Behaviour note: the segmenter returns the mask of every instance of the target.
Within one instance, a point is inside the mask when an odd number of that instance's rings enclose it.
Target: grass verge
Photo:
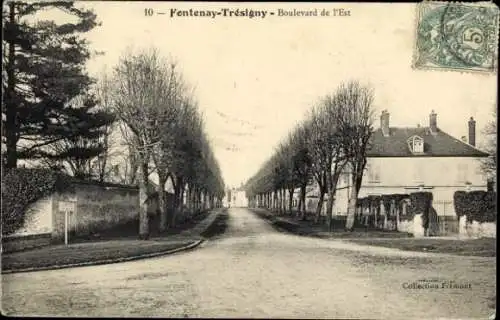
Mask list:
[[[462,240],[458,239],[444,239],[422,238],[410,238],[406,239],[349,239],[348,241],[358,244],[365,245],[371,245],[410,251],[440,253],[444,253],[467,256],[496,257],[496,239],[492,238],[466,239]]]
[[[227,212],[227,210],[225,210],[217,216],[213,222],[205,231],[201,233],[201,236],[205,238],[214,238],[221,235],[226,231],[228,224],[229,216]]]
[[[194,243],[194,241],[172,241],[166,242],[131,240],[117,240],[115,241],[109,241],[71,244],[67,246],[61,245],[46,247],[34,250],[18,252],[8,253],[2,255],[2,272],[7,271],[12,271],[30,268],[43,268],[66,265],[96,262],[107,260],[116,260],[150,254],[164,252],[184,247]]]
[[[297,217],[281,215],[277,215],[266,210],[258,209],[251,210],[258,216],[268,221],[278,231],[291,233],[302,236],[314,237],[327,239],[330,238],[356,238],[413,238],[413,235],[403,232],[380,230],[372,228],[366,228],[363,226],[355,226],[354,231],[345,232],[345,219],[334,218],[331,231],[328,230],[328,227],[325,222],[314,222],[311,217],[304,221]]]
[[[109,229],[101,229],[97,228],[91,232],[77,235],[73,234],[70,235],[71,241],[74,243],[94,241],[130,239],[137,239],[138,237],[139,221],[136,219]],[[159,216],[149,217],[149,224],[150,238],[155,237],[160,237],[176,235],[195,227],[198,223],[208,217],[210,210],[205,210],[192,215],[190,218],[183,221],[178,221],[174,227],[169,227],[165,232],[159,232],[158,228],[159,224]]]

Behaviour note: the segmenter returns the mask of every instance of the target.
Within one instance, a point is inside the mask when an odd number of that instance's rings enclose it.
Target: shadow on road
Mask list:
[[[223,212],[216,217],[214,221],[201,235],[205,238],[212,240],[219,238],[224,234],[228,226],[229,222],[229,215],[227,210],[223,210],[225,211]]]

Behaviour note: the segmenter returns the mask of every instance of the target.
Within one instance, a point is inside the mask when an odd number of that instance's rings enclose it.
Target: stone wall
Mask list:
[[[23,226],[12,235],[14,236],[26,236],[39,234],[52,233],[52,210],[53,202],[52,197],[46,197],[39,200],[27,208],[27,212],[25,221]]]
[[[85,182],[81,181],[73,184],[73,191],[52,194],[48,197],[39,200],[29,207],[24,225],[14,234],[2,241],[3,247],[8,246],[14,249],[18,247],[22,250],[36,244],[37,235],[44,239],[48,237],[54,242],[59,242],[64,239],[65,225],[65,213],[61,203],[73,203],[74,209],[68,216],[68,230],[70,235],[87,235],[129,223],[133,223],[138,220],[139,208],[138,187],[107,183]],[[157,219],[158,201],[154,196],[148,200],[148,211],[151,221]],[[39,245],[48,245],[51,241],[39,241]],[[168,202],[171,208],[172,196],[168,195]]]
[[[465,216],[461,216],[459,222],[459,236],[463,238],[479,238],[483,237],[496,238],[496,222],[488,222],[480,223],[477,221],[472,221],[472,223],[467,223]]]
[[[134,187],[118,185],[87,183],[82,182],[75,184],[75,193],[70,193],[54,194],[52,197],[54,202],[53,209],[53,220],[52,237],[57,238],[64,237],[65,219],[64,211],[60,211],[58,204],[62,201],[74,201],[76,205],[75,212],[70,213],[68,217],[68,227],[69,231],[75,234],[87,234],[95,231],[109,228],[126,223],[138,218],[139,206],[138,189]],[[150,210],[155,210],[154,206],[150,206]]]
[[[138,191],[136,187],[121,185],[90,182],[78,182],[74,184],[74,192],[55,193],[48,197],[41,199],[29,206],[24,226],[11,236],[16,238],[42,234],[52,234],[52,238],[60,238],[64,236],[65,220],[65,214],[60,207],[60,202],[71,202],[75,204],[75,210],[68,215],[68,228],[71,233],[84,234],[97,229],[101,230],[129,222],[138,218],[139,206]],[[151,215],[157,214],[157,200],[150,201],[148,209]]]
[[[413,234],[414,237],[423,237],[424,235],[424,229],[422,226],[422,215],[420,214],[415,214],[412,220],[403,220],[398,222],[398,231]]]

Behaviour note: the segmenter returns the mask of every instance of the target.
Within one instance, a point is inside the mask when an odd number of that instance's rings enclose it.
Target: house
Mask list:
[[[247,207],[248,205],[248,200],[246,196],[246,193],[242,185],[240,188],[229,188],[226,190],[226,194],[223,200],[224,206],[227,207]]]
[[[380,116],[380,127],[374,131],[369,149],[367,153],[367,163],[358,199],[370,195],[393,194],[407,194],[418,191],[427,191],[433,193],[433,206],[438,215],[454,216],[453,195],[456,190],[487,190],[487,181],[480,169],[480,160],[489,155],[476,148],[476,123],[472,116],[468,122],[468,139],[458,139],[439,129],[437,122],[437,115],[433,110],[429,116],[429,125],[425,127],[390,127],[390,114],[385,109]],[[348,197],[351,190],[349,174],[345,173],[339,182],[339,188],[336,195],[334,214],[345,214],[347,210]]]

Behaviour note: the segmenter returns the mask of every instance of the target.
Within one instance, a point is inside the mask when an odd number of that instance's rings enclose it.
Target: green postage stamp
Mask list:
[[[413,67],[419,69],[446,69],[464,71],[495,72],[497,68],[498,55],[497,51],[498,43],[499,17],[499,9],[492,3],[449,3],[425,1],[417,4],[417,17],[415,53]]]

